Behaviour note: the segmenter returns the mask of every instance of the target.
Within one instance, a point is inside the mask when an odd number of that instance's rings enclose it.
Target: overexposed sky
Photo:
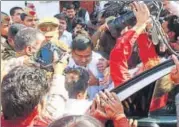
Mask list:
[[[54,1],[46,3],[45,2],[33,1],[29,1],[27,2],[31,2],[35,4],[36,10],[39,18],[54,16],[55,14],[59,13],[59,1]],[[1,1],[1,11],[5,12],[5,13],[9,14],[10,9],[13,7],[18,6],[24,8],[25,6],[25,1]]]

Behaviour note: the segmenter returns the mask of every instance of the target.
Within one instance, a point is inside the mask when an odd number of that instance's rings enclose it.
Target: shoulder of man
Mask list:
[[[1,45],[5,47],[6,43],[7,43],[7,39],[1,36]]]
[[[84,115],[90,107],[92,103],[92,101],[84,100],[70,99],[66,102],[66,104],[64,114],[65,115]],[[81,110],[76,110],[76,109],[80,109]]]
[[[24,59],[25,59],[22,55],[22,57],[7,59],[9,60],[3,60],[1,57],[1,63],[2,61],[1,66],[2,71],[0,71],[4,74],[2,75],[7,75],[5,74],[9,73],[9,71],[18,66],[20,66],[24,65]],[[3,70],[2,68],[3,66]]]
[[[1,43],[6,41],[6,40],[2,35],[1,38]]]
[[[100,54],[94,51],[92,51],[92,57],[96,59],[99,59],[104,57]]]
[[[97,64],[99,61],[99,59],[103,58],[100,54],[93,51],[92,54],[92,58],[90,63],[89,64],[89,68],[92,68],[90,69],[95,70],[97,68]]]
[[[9,46],[7,42],[7,39],[1,36],[1,52],[4,51],[5,48],[9,48]]]
[[[78,15],[77,13],[78,17],[80,17],[84,19],[86,14],[87,10],[83,8],[81,8],[78,13]]]
[[[79,10],[79,13],[85,14],[87,11],[86,9],[82,8]]]
[[[3,60],[8,60],[12,58],[15,58],[16,56],[16,52],[12,49],[8,48],[10,49],[7,48],[3,48],[5,49],[0,53],[2,53],[1,56]]]
[[[67,37],[72,36],[72,33],[71,33],[66,30],[64,31],[64,35],[69,36]]]

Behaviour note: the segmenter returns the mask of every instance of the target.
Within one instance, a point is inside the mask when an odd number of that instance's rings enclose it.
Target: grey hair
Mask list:
[[[68,115],[70,116],[65,116],[51,123],[48,127],[104,127],[104,125],[99,121],[91,116],[83,115]]]
[[[14,23],[16,24],[12,24],[9,28],[8,33],[8,37],[13,38],[14,39],[17,33],[22,29],[26,28],[26,26],[22,24]]]
[[[14,43],[15,45],[15,51],[21,51],[26,47],[31,45],[36,42],[39,38],[39,35],[44,36],[40,31],[34,28],[27,27],[27,28],[22,29],[16,34]]]

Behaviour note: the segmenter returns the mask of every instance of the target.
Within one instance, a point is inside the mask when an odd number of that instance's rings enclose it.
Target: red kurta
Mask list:
[[[47,127],[48,125],[51,121],[50,119],[43,120],[38,117],[38,111],[36,110],[34,110],[29,116],[21,118],[18,118],[14,120],[5,120],[3,116],[1,116],[1,127]]]
[[[144,66],[144,70],[146,70],[150,69],[160,63],[159,60],[159,58],[155,50],[155,48],[151,40],[149,39],[147,34],[145,33],[140,34],[140,36],[138,36],[134,30],[130,30],[127,32],[119,38],[118,37],[117,42],[114,48],[111,52],[110,57],[110,71],[112,79],[115,85],[115,87],[119,86],[123,83],[131,78],[131,77],[128,71],[128,66],[127,62],[132,52],[132,48],[135,42],[137,41],[139,49],[139,55],[142,62]],[[160,98],[154,98],[151,103],[151,107],[150,110],[153,111],[160,108],[165,106],[167,101],[167,95],[168,94],[164,95]]]
[[[118,37],[117,42],[115,46],[111,52],[110,57],[110,71],[111,77],[116,87],[120,85],[124,82],[131,78],[131,77],[128,71],[128,67],[127,60],[129,59],[132,52],[132,48],[138,36],[133,30],[130,30],[127,32],[119,38]]]

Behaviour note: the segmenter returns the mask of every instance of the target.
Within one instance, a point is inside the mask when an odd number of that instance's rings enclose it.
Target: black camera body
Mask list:
[[[52,42],[48,42],[42,47],[41,48],[37,54],[36,58],[35,59],[36,62],[40,63],[40,66],[41,68],[51,72],[53,72],[53,62],[54,52],[57,52],[59,59],[61,59],[65,52],[61,49],[56,46],[57,45],[52,44]]]
[[[108,23],[108,29],[111,34],[114,38],[118,38],[121,34],[121,32],[125,27],[130,26],[134,26],[136,23],[136,18],[133,12],[134,11],[128,10],[127,9],[126,13],[118,17],[112,21],[113,22]]]
[[[111,22],[109,24],[108,22],[108,27],[111,34],[114,38],[115,38],[119,37],[121,32],[125,27],[130,26],[134,26],[136,23],[136,18],[133,12],[129,7],[128,9],[129,4],[132,3],[131,0],[130,2],[126,2],[126,4],[124,4],[123,11],[124,13]],[[147,6],[148,7],[151,14],[151,15],[156,16],[157,16],[159,10],[159,6],[156,5],[158,4],[154,2],[156,1],[143,1]]]

